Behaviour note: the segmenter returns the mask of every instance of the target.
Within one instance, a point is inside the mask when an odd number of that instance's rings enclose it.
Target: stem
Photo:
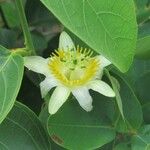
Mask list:
[[[31,36],[28,25],[25,14],[24,9],[22,2],[22,0],[15,0],[16,5],[18,12],[20,20],[21,26],[22,27],[24,36],[26,49],[27,51],[31,51],[32,54],[36,54],[36,52],[35,52]]]
[[[17,54],[18,54],[24,57],[24,56],[28,56],[31,55],[30,51],[29,51],[24,48],[19,48],[15,49],[12,49],[11,52]]]

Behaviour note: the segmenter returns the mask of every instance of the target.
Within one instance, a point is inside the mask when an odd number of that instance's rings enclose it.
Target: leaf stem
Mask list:
[[[20,21],[24,36],[26,49],[27,51],[31,51],[32,54],[36,54],[36,52],[35,52],[31,36],[28,25],[27,20],[25,14],[23,5],[22,0],[15,0],[16,5],[18,12],[18,16],[19,14]]]
[[[26,50],[26,48],[15,48],[17,49],[12,49],[11,51],[12,53],[21,55],[22,57],[31,55],[30,51]]]

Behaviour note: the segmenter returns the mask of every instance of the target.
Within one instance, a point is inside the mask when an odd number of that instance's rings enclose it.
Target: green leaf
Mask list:
[[[112,150],[113,146],[113,145],[112,141],[111,143],[106,144],[100,148],[98,149],[95,150]]]
[[[82,40],[86,43],[92,48],[103,55],[107,58],[123,72],[127,71],[132,62],[136,41],[137,30],[135,13],[134,4],[132,0],[108,0],[110,1],[98,0],[91,1],[89,0],[77,0],[73,1],[69,0],[40,0],[64,25]]]
[[[67,150],[65,149],[62,147],[61,147],[57,144],[52,141],[51,142],[51,149],[54,150]]]
[[[137,8],[136,10],[137,12],[137,19],[138,23],[142,23],[147,20],[148,20],[150,15],[149,6],[149,0],[134,0],[136,4]]]
[[[46,130],[47,130],[46,126],[47,128],[47,122],[49,115],[47,106],[46,106],[43,108],[42,109],[39,115],[39,118],[42,124]],[[51,149],[54,150],[67,150],[63,148],[58,145],[59,144],[53,143],[55,142],[51,140]]]
[[[147,22],[143,24],[138,27],[138,39],[145,37],[145,36],[149,36],[150,34],[150,30],[149,25],[150,27],[150,22]]]
[[[149,116],[150,112],[150,102],[148,103],[147,103],[144,105],[143,105],[142,109],[143,107],[143,115],[144,121],[146,124],[150,124],[150,114]]]
[[[132,150],[149,150],[150,148],[150,125],[144,125],[146,126],[142,127],[137,135],[133,136],[132,141]]]
[[[138,38],[137,44],[136,53],[136,57],[141,58],[147,59],[145,58],[149,59],[150,57],[150,36],[147,36],[139,39]]]
[[[131,68],[127,74],[129,79],[131,80],[133,85],[132,85],[134,89],[135,93],[137,96],[137,97],[141,104],[142,105],[143,117],[145,123],[150,123],[150,116],[149,118],[150,110],[150,96],[149,92],[150,86],[150,62],[148,59],[147,61],[143,60],[135,60]]]
[[[135,83],[135,87],[137,95],[140,100],[142,104],[145,104],[150,102],[150,96],[149,92],[150,86],[150,71],[146,73],[141,76],[140,77]]]
[[[90,149],[94,149],[102,146],[107,143],[111,142],[115,137],[115,132],[112,125],[110,117],[110,115],[113,115],[114,101],[99,94],[95,93],[92,94],[94,105],[93,111],[88,113],[81,108],[77,102],[76,99],[69,99],[64,105],[55,115],[49,116],[48,125],[48,131],[52,139],[58,144],[68,149],[77,149],[81,150]],[[106,136],[101,136],[104,135]]]
[[[117,73],[117,76],[115,76],[119,82],[120,84],[120,94],[123,106],[123,110],[125,119],[125,123],[120,117],[116,123],[116,129],[120,132],[136,132],[137,129],[139,129],[143,121],[142,107],[141,106],[132,88],[129,83],[120,73],[116,72],[114,73]]]
[[[41,122],[45,129],[46,129],[47,125],[48,117],[49,117],[48,108],[46,105],[45,107],[43,107],[39,115],[39,118]]]
[[[143,111],[144,122],[149,123],[150,123],[150,116],[149,118],[150,110],[150,96],[149,92],[150,86],[150,71],[149,71],[145,69],[147,71],[139,77],[138,80],[137,79],[134,85],[135,90],[140,101],[142,105]]]
[[[127,73],[125,74],[128,78],[130,81],[134,86],[135,88],[135,82],[140,79],[140,77],[144,75],[145,74],[150,71],[150,60],[141,60],[135,59],[131,67]]]
[[[4,55],[4,58],[6,55],[6,57],[10,55],[11,53],[12,52],[2,46],[0,44],[0,55],[1,59]],[[1,62],[0,64],[1,66]]]
[[[23,75],[23,69],[24,71],[23,59],[22,57],[13,53],[10,53],[8,50],[1,46],[0,49],[0,123],[3,121],[13,106],[16,98],[19,91]]]
[[[1,7],[6,21],[8,26],[11,28],[16,27],[18,27],[20,23],[20,21],[18,21],[19,16],[18,15],[15,5],[16,4],[12,1],[6,1],[2,3],[1,2]]]
[[[128,144],[129,143],[119,143],[118,146],[117,144],[113,150],[131,150],[131,149]]]
[[[22,104],[18,102],[16,102],[13,108],[2,124],[0,126],[0,149],[3,150],[50,150],[51,148],[48,137],[45,131],[37,117],[32,111]]]
[[[134,0],[137,6],[137,7],[142,9],[147,5],[148,1],[149,0]]]
[[[150,23],[148,22],[142,25],[140,25],[138,29],[139,29],[138,34],[138,38],[136,50],[136,57],[142,59],[146,59],[150,58],[150,27],[149,29]]]
[[[150,86],[149,81],[150,83],[150,60],[139,60],[135,59],[133,64],[129,71],[126,74],[126,75],[132,84],[132,86],[138,98],[142,104],[148,103],[150,99],[149,90]]]

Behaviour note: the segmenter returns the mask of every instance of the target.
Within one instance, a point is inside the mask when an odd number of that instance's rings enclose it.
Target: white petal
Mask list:
[[[95,79],[97,79],[101,80],[101,79],[103,75],[103,68],[98,67],[100,68],[99,69],[96,74]]]
[[[24,64],[28,69],[33,71],[39,73],[46,75],[50,74],[50,71],[48,67],[48,59],[44,59],[43,57],[37,56],[27,56],[29,57],[24,57]]]
[[[53,87],[57,86],[57,84],[56,80],[52,79],[54,78],[47,78],[49,77],[45,78],[45,80],[40,83],[40,86],[42,98],[44,98],[47,94]]]
[[[58,110],[63,104],[67,99],[68,98],[70,94],[70,90],[69,89],[62,86],[58,86],[58,88],[57,86],[53,93],[50,99],[49,103],[49,107],[48,107],[50,115],[51,114],[55,114]]]
[[[60,35],[59,40],[59,48],[65,50],[70,50],[75,48],[75,46],[71,38],[67,33],[63,31]]]
[[[93,107],[92,104],[92,98],[89,93],[88,89],[85,87],[81,87],[83,88],[79,88],[77,89],[72,91],[72,93],[75,97],[79,103],[82,108],[87,111],[91,111]]]
[[[111,62],[103,56],[101,55],[97,56],[97,57],[100,61],[100,68],[103,68],[111,64]]]
[[[95,81],[91,81],[88,86],[89,88],[90,89],[91,89],[100,93],[108,97],[115,97],[115,94],[112,88],[106,83],[100,80],[93,80]]]

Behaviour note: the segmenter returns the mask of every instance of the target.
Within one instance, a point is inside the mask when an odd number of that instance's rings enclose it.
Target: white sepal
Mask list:
[[[56,87],[56,88],[53,93],[50,99],[48,109],[50,114],[55,114],[58,110],[68,98],[70,94],[70,90],[67,88],[63,86],[60,86]]]
[[[89,93],[88,89],[86,87],[82,87],[77,89],[76,89],[72,91],[72,93],[75,97],[79,103],[82,108],[88,112],[92,110],[93,106],[92,105],[92,98]]]
[[[103,68],[111,64],[111,62],[103,56],[101,55],[97,56],[95,56],[99,59],[100,63],[100,68]]]
[[[59,49],[63,49],[65,51],[73,49],[75,49],[75,46],[71,38],[67,33],[63,31],[60,35],[59,40]]]
[[[112,88],[106,83],[100,80],[96,80],[92,81],[88,84],[88,88],[98,92],[102,94],[103,95],[107,96],[108,97],[115,97],[115,94]]]
[[[48,59],[44,59],[43,57],[37,56],[27,56],[29,57],[24,57],[24,64],[28,69],[38,73],[43,74],[46,76],[51,73],[50,72],[50,71],[48,67]]]
[[[56,80],[52,79],[54,78],[46,77],[45,80],[40,83],[40,86],[42,98],[44,98],[47,94],[53,87],[57,86],[57,84]]]

